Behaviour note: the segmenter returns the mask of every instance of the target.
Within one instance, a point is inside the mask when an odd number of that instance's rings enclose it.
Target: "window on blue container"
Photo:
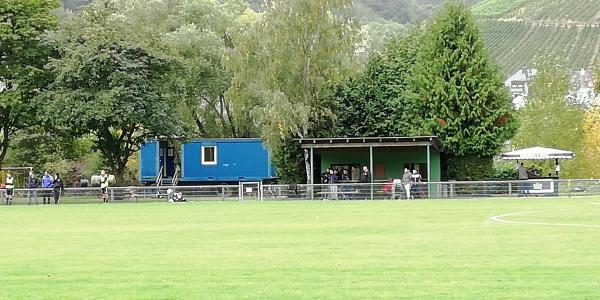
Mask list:
[[[217,147],[215,146],[202,146],[202,165],[216,165],[217,163]]]

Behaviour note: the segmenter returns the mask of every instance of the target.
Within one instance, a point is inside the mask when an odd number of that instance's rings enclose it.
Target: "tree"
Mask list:
[[[114,18],[115,9],[110,1],[93,4],[86,8],[74,22],[65,28],[64,39],[60,41],[61,58],[51,62],[49,67],[57,76],[47,96],[52,101],[48,113],[54,117],[53,124],[70,128],[72,133],[77,135],[90,134],[95,138],[95,145],[105,162],[121,182],[128,160],[145,140],[155,137],[171,137],[183,135],[185,130],[175,108],[177,104],[167,101],[161,89],[165,76],[171,67],[171,63],[158,55],[149,51],[130,39],[131,35],[126,24]]]
[[[439,136],[450,159],[463,161],[469,157],[488,158],[490,173],[474,176],[466,173],[470,170],[461,170],[461,178],[453,179],[481,179],[476,177],[491,175],[491,157],[497,154],[504,143],[513,136],[517,128],[511,104],[511,99],[501,80],[499,71],[489,57],[475,21],[466,5],[455,2],[448,2],[430,25],[411,75],[410,86],[410,93],[416,107],[412,113],[416,118],[415,134],[429,134]],[[452,170],[448,170],[449,174],[457,174]]]
[[[365,34],[366,38],[366,45],[370,52],[378,51],[383,48],[386,44],[388,39],[392,38],[398,35],[405,30],[405,26],[392,21],[386,20],[381,20],[377,21],[371,21],[362,26],[362,29]]]
[[[595,76],[596,78],[600,78],[600,62],[599,60],[596,64],[595,71],[594,69]],[[597,80],[595,85],[594,89],[596,93],[600,93],[600,80]]]
[[[172,0],[167,7],[153,5],[154,1],[146,1],[149,5],[140,6],[138,10],[127,12],[128,19],[133,14],[142,16],[132,21],[159,36],[160,43],[159,48],[161,52],[178,63],[166,79],[168,80],[168,95],[176,101],[182,103],[181,113],[197,127],[197,135],[205,137],[249,137],[253,132],[249,131],[247,126],[236,126],[231,100],[225,97],[225,91],[230,87],[232,75],[223,65],[223,56],[234,47],[231,36],[239,27],[238,19],[248,10],[246,3],[242,0],[221,2],[216,0]]]
[[[331,106],[323,94],[326,87],[341,77],[354,55],[355,47],[358,41],[358,25],[352,17],[352,0],[315,0],[299,1],[287,0],[270,2],[268,8],[252,29],[242,36],[234,40],[236,47],[227,64],[235,75],[231,88],[227,94],[237,96],[244,104],[257,104],[252,111],[252,115],[261,129],[261,135],[273,147],[283,145],[283,141],[291,137],[307,137],[320,121],[332,118]],[[286,167],[275,162],[279,170]]]
[[[583,128],[585,136],[584,150],[586,162],[585,160],[584,176],[594,178],[600,178],[600,168],[598,164],[600,160],[600,108],[596,106],[586,112],[583,124]]]
[[[63,8],[76,12],[79,12],[83,7],[89,4],[92,0],[61,0]]]
[[[6,162],[12,165],[32,167],[38,175],[43,171],[57,172],[61,174],[66,183],[70,185],[76,181],[96,174],[100,163],[98,154],[92,152],[93,145],[92,140],[86,137],[82,138],[78,138],[65,131],[54,128],[45,128],[41,126],[32,126],[22,130],[11,139],[11,147],[6,158]]]
[[[564,59],[553,56],[537,58],[535,66],[538,71],[529,88],[529,96],[519,114],[520,127],[517,134],[513,140],[513,146],[520,148],[525,147],[540,146],[574,151],[577,155],[573,161],[565,162],[565,166],[562,170],[562,176],[569,177],[579,174],[583,171],[582,165],[585,156],[583,150],[585,138],[584,131],[584,112],[581,106],[568,96],[570,89],[570,74]],[[547,168],[552,168],[553,162],[548,164]]]
[[[176,62],[169,75],[165,77],[166,95],[174,101],[180,103],[179,110],[185,121],[196,126],[196,136],[207,137],[249,137],[255,134],[255,129],[236,121],[232,109],[233,100],[223,94],[230,86],[232,75],[223,65],[223,57],[233,49],[232,35],[244,25],[240,20],[254,13],[243,0],[220,1],[216,0],[174,0],[164,1],[142,0],[119,0],[115,2],[117,9],[117,17],[127,22],[139,38],[139,42],[146,44],[170,59]],[[157,37],[149,42],[145,37],[149,35]]]
[[[58,0],[2,0],[0,4],[0,165],[1,165],[9,149],[11,137],[19,131],[37,123],[38,107],[34,99],[47,82],[47,73],[42,69],[53,50],[53,46],[45,40],[45,32],[56,28],[58,21],[56,17],[52,14],[52,10],[59,7]]]
[[[408,81],[418,53],[423,33],[421,28],[414,28],[404,35],[397,35],[389,39],[381,51],[371,54],[364,71],[357,75],[343,81],[335,87],[333,97],[336,104],[336,123],[335,128],[339,129],[337,134],[343,136],[403,136],[410,135],[413,130],[412,120],[413,116],[409,113],[413,104],[407,96],[406,90]]]

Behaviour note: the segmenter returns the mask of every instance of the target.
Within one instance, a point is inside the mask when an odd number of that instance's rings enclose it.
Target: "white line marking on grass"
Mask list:
[[[502,223],[511,224],[529,225],[548,226],[572,227],[581,227],[596,228],[600,228],[600,225],[585,224],[553,223],[537,222],[515,221],[505,220],[504,218],[512,216],[540,213],[549,211],[526,211],[528,212],[523,212],[509,213],[501,215],[490,217],[489,220]],[[562,209],[558,211],[563,211]]]
[[[596,202],[591,202],[590,204],[598,206],[600,206],[600,203]]]

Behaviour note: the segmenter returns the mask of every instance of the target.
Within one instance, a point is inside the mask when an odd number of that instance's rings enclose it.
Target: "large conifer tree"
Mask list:
[[[455,179],[479,179],[487,175],[485,171],[491,172],[491,159],[480,158],[490,158],[499,152],[504,142],[510,139],[514,134],[516,129],[510,95],[503,85],[498,69],[489,57],[475,21],[467,6],[459,2],[453,1],[446,4],[438,16],[430,25],[411,77],[409,91],[417,106],[415,115],[422,120],[415,122],[421,134],[432,134],[440,137],[450,160],[449,177]],[[484,168],[478,174],[468,174],[463,170],[470,169],[464,165],[470,161],[464,157],[474,158],[477,162],[471,171],[478,165]],[[452,168],[452,158],[461,162],[461,168]],[[457,176],[457,169],[462,170]]]

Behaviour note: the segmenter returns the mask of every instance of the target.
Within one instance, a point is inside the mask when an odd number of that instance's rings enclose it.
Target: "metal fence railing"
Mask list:
[[[109,201],[114,203],[167,201],[174,198],[174,193],[181,193],[181,197],[187,201],[249,201],[253,200],[266,201],[291,200],[388,200],[417,199],[453,199],[531,197],[556,196],[571,197],[600,195],[600,180],[529,180],[525,181],[507,181],[439,182],[411,184],[408,188],[410,193],[406,193],[408,187],[400,183],[357,183],[323,184],[278,184],[268,185],[257,182],[244,182],[237,185],[174,186],[125,187],[110,187],[108,191]],[[102,203],[100,188],[65,188],[61,194],[60,203]],[[51,189],[14,189],[13,204],[41,204],[43,197],[49,197],[53,205],[54,201]],[[6,190],[0,190],[0,205],[6,205]]]
[[[128,187],[110,187],[108,190],[108,196],[109,202],[117,203],[138,202],[150,202],[167,201],[175,198],[173,193],[181,193],[182,200],[189,201],[239,201],[239,185],[212,185],[210,186],[180,186],[174,187],[170,186]],[[101,203],[102,199],[100,191],[100,188],[91,187],[89,188],[65,188],[61,193],[59,203]],[[55,203],[52,189],[15,189],[12,204],[30,204],[43,203],[43,197],[50,197],[51,204]],[[6,190],[0,190],[0,205],[6,205]]]
[[[289,199],[334,200],[373,200],[412,199],[458,199],[481,198],[494,198],[563,196],[568,197],[590,195],[600,195],[600,180],[551,180],[541,179],[539,180],[513,181],[483,181],[461,182],[456,181],[424,183],[413,183],[408,187],[401,183],[348,184],[342,184],[328,185],[324,184],[306,185],[263,185],[264,200]],[[410,192],[407,194],[407,187]]]

